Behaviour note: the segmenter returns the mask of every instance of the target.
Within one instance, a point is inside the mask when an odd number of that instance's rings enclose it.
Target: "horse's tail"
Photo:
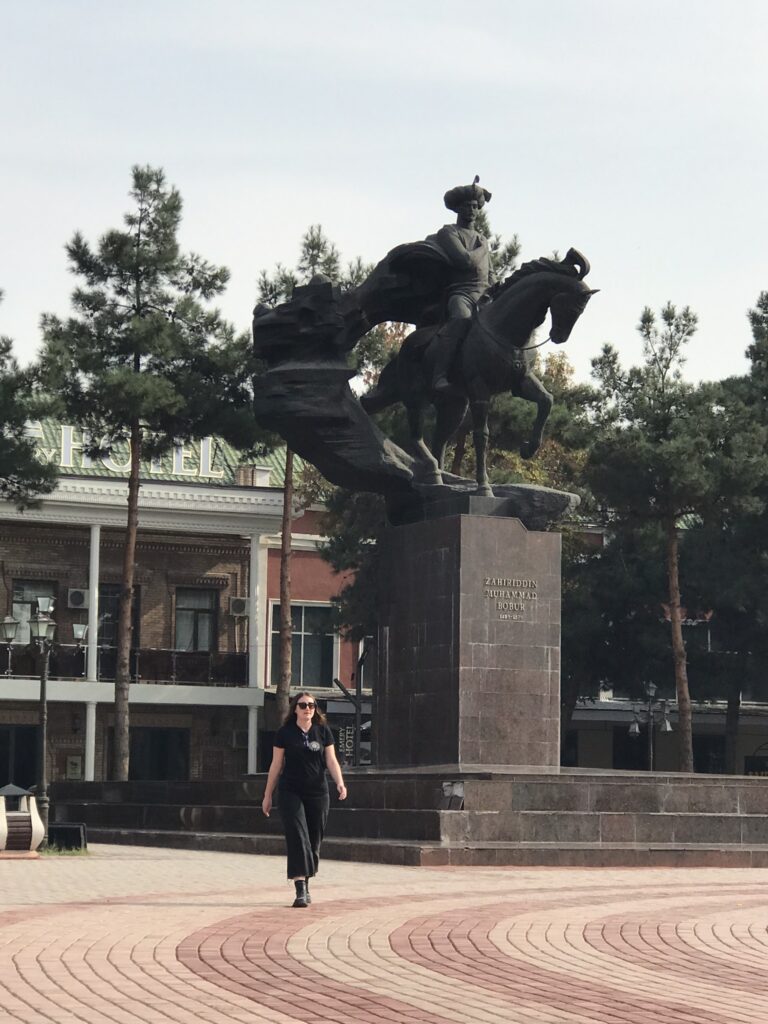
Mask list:
[[[374,414],[392,405],[401,400],[399,385],[399,376],[397,366],[399,356],[394,356],[384,367],[381,371],[377,385],[370,391],[360,397],[360,403],[367,414]]]

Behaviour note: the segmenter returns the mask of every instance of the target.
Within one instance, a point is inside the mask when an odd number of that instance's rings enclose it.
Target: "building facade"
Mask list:
[[[276,643],[279,624],[279,534],[283,502],[280,455],[261,466],[240,468],[235,453],[219,440],[208,438],[170,452],[166,458],[143,466],[137,548],[130,687],[131,777],[161,779],[231,779],[264,767],[259,745],[268,746],[267,715],[277,671]],[[15,640],[5,644],[4,680],[0,686],[0,780],[29,785],[36,779],[40,660],[30,643],[29,622],[40,597],[53,598],[57,631],[50,660],[48,752],[51,779],[109,779],[113,725],[116,627],[127,502],[127,453],[117,451],[101,459],[89,458],[83,448],[87,440],[75,426],[48,421],[30,425],[41,458],[57,463],[61,473],[56,492],[23,513],[7,503],[0,505],[0,615],[17,623]],[[352,718],[333,679],[350,680],[360,651],[340,639],[332,629],[332,599],[343,582],[319,556],[317,512],[296,514],[292,566],[293,682],[327,698],[338,728]],[[87,626],[85,641],[75,641],[74,625]]]

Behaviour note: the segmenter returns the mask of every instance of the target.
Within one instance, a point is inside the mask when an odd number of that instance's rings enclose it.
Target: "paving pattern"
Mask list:
[[[187,1022],[275,1024],[675,1024],[766,1024],[768,1020],[768,871],[736,869],[663,869],[403,868],[326,861],[313,887],[313,906],[293,911],[281,859],[247,855],[99,846],[87,856],[46,856],[37,861],[0,861],[0,1021],[169,1024]]]

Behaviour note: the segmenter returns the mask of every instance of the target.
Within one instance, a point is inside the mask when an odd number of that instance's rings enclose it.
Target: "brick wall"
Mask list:
[[[200,586],[215,588],[219,596],[219,650],[225,652],[245,650],[246,624],[228,615],[228,597],[246,594],[249,554],[248,541],[235,538],[224,542],[206,537],[182,537],[140,533],[137,548],[136,582],[140,601],[140,633],[138,646],[171,649],[174,645],[175,592],[177,587]],[[69,588],[88,588],[89,532],[81,529],[28,526],[21,524],[3,524],[0,533],[0,614],[5,615],[11,612],[13,579],[53,580],[57,588],[56,618],[60,643],[73,643],[72,623],[87,621],[87,612],[66,608]],[[122,536],[119,532],[103,530],[101,536],[101,559],[100,582],[119,583],[121,578]]]

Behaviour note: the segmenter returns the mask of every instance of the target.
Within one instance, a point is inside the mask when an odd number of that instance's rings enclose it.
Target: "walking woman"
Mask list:
[[[287,717],[273,740],[273,753],[262,804],[263,813],[269,818],[272,807],[272,797],[279,778],[279,809],[283,823],[287,850],[287,871],[289,880],[294,881],[296,894],[293,907],[307,907],[310,902],[309,881],[318,871],[319,853],[329,810],[329,797],[326,768],[336,783],[339,800],[345,800],[347,792],[333,745],[333,736],[324,715],[310,694],[303,692],[291,697]]]

